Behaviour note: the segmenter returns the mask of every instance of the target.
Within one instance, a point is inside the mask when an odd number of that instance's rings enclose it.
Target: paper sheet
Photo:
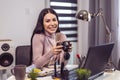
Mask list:
[[[44,77],[40,77],[36,79],[38,80],[53,80],[51,76],[48,76]]]

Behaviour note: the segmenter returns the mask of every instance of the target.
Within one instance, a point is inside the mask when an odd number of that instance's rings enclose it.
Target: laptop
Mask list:
[[[85,68],[91,70],[92,74],[90,75],[92,76],[104,71],[106,67],[107,64],[112,52],[113,46],[114,48],[114,43],[110,43],[108,44],[100,45],[91,47],[89,48],[86,58],[83,68]]]

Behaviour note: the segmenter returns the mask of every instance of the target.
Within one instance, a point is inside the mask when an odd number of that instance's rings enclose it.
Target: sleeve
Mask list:
[[[43,50],[44,44],[44,38],[45,36],[39,34],[35,34],[33,38],[32,44],[33,48],[33,64],[37,65],[36,66],[36,67],[41,68],[42,67],[49,62],[50,58],[54,55],[50,52],[48,53],[46,53],[43,55],[42,56],[43,52],[44,48]]]

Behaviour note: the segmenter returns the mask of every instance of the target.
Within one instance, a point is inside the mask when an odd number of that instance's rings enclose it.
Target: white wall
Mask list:
[[[0,39],[12,39],[15,45],[15,46],[20,45],[30,44],[30,40],[33,29],[35,27],[36,23],[39,13],[41,10],[41,9],[45,7],[45,0],[0,0]]]
[[[41,10],[42,9],[46,6],[45,4],[46,0],[0,0],[0,40],[3,39],[9,39],[13,40],[13,42],[15,46],[15,47],[19,45],[28,45],[30,44],[30,40],[33,29],[35,27],[38,17],[39,14]],[[6,74],[4,77],[4,73],[0,70],[0,80],[6,80]]]
[[[79,20],[78,21],[78,53],[82,54],[83,56],[86,55],[86,54],[88,50],[88,22],[83,21]],[[78,11],[81,10],[89,10],[89,0],[78,0]]]

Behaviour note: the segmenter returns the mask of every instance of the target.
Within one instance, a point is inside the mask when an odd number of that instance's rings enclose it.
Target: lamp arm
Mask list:
[[[95,14],[93,15],[96,16],[100,16],[102,19],[105,27],[106,33],[106,42],[110,42],[111,40],[111,32],[105,20],[103,15],[103,11],[101,7],[98,12]]]
[[[103,21],[105,27],[106,33],[106,42],[110,42],[111,40],[111,32],[108,26],[105,21],[103,14],[100,15]]]

